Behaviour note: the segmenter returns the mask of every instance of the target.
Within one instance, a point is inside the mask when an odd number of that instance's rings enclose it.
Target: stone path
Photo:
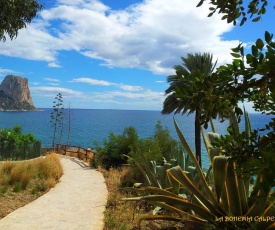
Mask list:
[[[95,170],[88,167],[81,163],[78,159],[64,156],[60,156],[63,167],[64,173],[60,180],[61,182],[59,183],[47,193],[28,205],[18,209],[4,218],[0,220],[0,229],[11,230],[43,230],[47,229],[52,230],[103,230],[103,214],[107,200],[108,192],[102,174]]]

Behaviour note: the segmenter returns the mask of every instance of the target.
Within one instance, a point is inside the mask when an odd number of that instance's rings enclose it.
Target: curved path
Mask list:
[[[0,220],[0,229],[11,230],[43,230],[47,229],[52,230],[99,230],[103,229],[103,214],[107,200],[107,194],[108,194],[104,179],[101,173],[84,165],[82,161],[72,157],[60,156],[63,167],[64,173],[58,184],[47,193],[31,203],[23,207],[18,209],[4,218]]]

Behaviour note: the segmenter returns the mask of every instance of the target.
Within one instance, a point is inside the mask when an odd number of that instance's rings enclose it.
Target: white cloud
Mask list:
[[[55,68],[59,68],[62,67],[58,64],[54,62],[51,62],[47,64],[49,65],[47,66]]]
[[[60,84],[56,83],[48,83],[48,85],[57,86],[61,85]]]
[[[20,74],[18,72],[13,70],[0,67],[0,76],[5,76],[11,74]]]
[[[41,84],[38,82],[31,82],[29,83],[36,86]]]
[[[69,82],[73,82],[86,83],[95,86],[113,86],[122,89],[126,91],[139,91],[143,90],[143,87],[139,86],[128,85],[120,83],[120,84],[103,80],[99,80],[91,78],[76,78]]]
[[[94,79],[90,78],[76,78],[74,79],[70,82],[74,82],[87,83],[91,85],[104,86],[109,86],[114,84],[112,83],[107,81]]]
[[[60,80],[58,79],[53,78],[49,78],[45,77],[44,80],[49,81],[56,82],[60,82]]]
[[[83,95],[83,92],[77,91],[71,89],[59,87],[46,87],[42,86],[44,87],[30,87],[30,89],[33,95],[38,96],[54,97],[55,96],[59,93],[61,93],[63,97],[72,97],[79,96],[79,97]]]
[[[122,89],[126,91],[140,91],[144,88],[140,86],[135,86],[122,84],[118,84],[117,87]]]
[[[51,62],[55,61],[57,56],[57,52],[54,45],[58,39],[53,37],[46,31],[42,29],[36,28],[35,24],[33,25],[29,25],[27,29],[20,30],[17,38],[11,41],[8,38],[5,43],[0,43],[0,54],[15,57],[19,57],[30,60],[40,60],[44,61]]]
[[[113,10],[99,1],[91,0],[59,0],[57,6],[47,10],[42,11],[40,19],[28,26],[28,30],[21,30],[17,39],[11,42],[0,43],[0,54],[34,60],[40,60],[48,62],[49,67],[60,67],[58,59],[59,52],[63,50],[73,50],[91,58],[102,60],[104,65],[111,67],[134,68],[146,69],[156,73],[167,75],[173,72],[172,67],[176,64],[180,64],[180,57],[185,56],[187,52],[210,52],[222,63],[230,61],[230,48],[237,45],[239,41],[224,41],[221,36],[232,29],[232,25],[220,20],[220,14],[207,19],[208,9],[207,3],[199,8],[195,7],[197,2],[186,0],[173,0],[167,1],[147,0],[123,10]]]
[[[113,90],[102,92],[97,91],[85,92],[76,91],[69,88],[55,87],[36,87],[34,86],[30,88],[33,99],[43,105],[42,107],[50,107],[52,102],[57,94],[61,92],[65,104],[71,102],[74,108],[90,108],[91,105],[96,108],[105,108],[111,104],[115,108],[144,109],[157,109],[161,108],[163,101],[165,97],[163,93],[146,89],[139,91],[125,91]],[[45,104],[45,100],[48,100],[47,104]]]

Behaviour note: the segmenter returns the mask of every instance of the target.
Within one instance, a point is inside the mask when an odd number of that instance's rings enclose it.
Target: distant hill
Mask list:
[[[28,80],[29,79],[18,76],[12,75],[7,75],[0,85],[0,110],[6,110],[4,111],[13,110],[21,111],[30,110],[37,110],[33,104],[28,84]]]

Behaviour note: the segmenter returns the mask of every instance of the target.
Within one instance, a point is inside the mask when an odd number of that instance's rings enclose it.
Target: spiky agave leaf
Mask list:
[[[209,200],[207,196],[206,196],[199,190],[182,170],[179,166],[177,166],[167,170],[167,172],[168,178],[171,184],[175,184],[176,183],[172,181],[176,181],[184,187],[189,191],[193,193],[196,198],[203,207],[208,210],[211,210],[211,213],[216,216],[220,216],[225,215],[225,214],[220,207],[216,199],[214,203],[210,202]],[[208,188],[209,190],[209,185]]]
[[[223,189],[224,189],[227,172],[228,164],[228,159],[230,158],[223,156],[218,156],[213,158],[213,171],[214,183],[216,191],[217,198],[218,202],[219,202],[221,195]]]
[[[217,201],[212,191],[211,191],[200,166],[198,162],[194,153],[180,130],[176,121],[175,118],[173,118],[175,127],[180,140],[183,147],[186,151],[188,155],[189,155],[197,170],[198,176],[207,195],[211,202],[215,204],[216,205],[218,205]]]

